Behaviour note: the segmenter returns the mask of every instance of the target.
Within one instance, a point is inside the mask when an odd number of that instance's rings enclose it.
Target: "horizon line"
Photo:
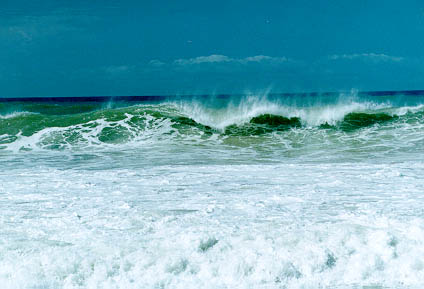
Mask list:
[[[221,93],[219,94],[171,94],[157,95],[153,94],[139,95],[109,95],[75,96],[45,96],[1,97],[0,95],[0,102],[19,101],[42,101],[40,102],[48,101],[67,102],[65,101],[99,102],[115,100],[118,101],[153,101],[164,100],[170,98],[179,98],[202,97],[222,97],[241,96],[248,95],[245,93]],[[358,91],[352,90],[348,91],[318,92],[292,92],[270,93],[266,95],[275,96],[328,96],[345,93],[356,93],[360,95],[367,94],[373,96],[391,96],[399,94],[411,95],[424,95],[424,89],[422,90],[386,90]]]

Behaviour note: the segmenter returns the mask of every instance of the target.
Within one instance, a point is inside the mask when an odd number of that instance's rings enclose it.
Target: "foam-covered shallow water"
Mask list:
[[[172,99],[135,103],[52,103],[11,101],[0,103],[0,288],[419,288],[424,282],[424,224],[423,97],[392,94],[387,96],[349,95],[307,98],[249,97],[193,99]]]

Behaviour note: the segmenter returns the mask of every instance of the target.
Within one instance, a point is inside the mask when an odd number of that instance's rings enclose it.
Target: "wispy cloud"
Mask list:
[[[159,60],[155,59],[154,59],[150,61],[149,60],[149,65],[155,67],[160,67],[164,65],[165,65],[165,63]]]
[[[40,11],[34,11],[29,9],[25,9],[14,11],[2,11],[2,17],[0,17],[0,41],[4,40],[3,38],[7,39],[6,41],[16,40],[21,41],[27,44],[42,38],[47,38],[54,37],[60,34],[62,38],[64,33],[79,33],[87,29],[96,23],[101,21],[102,18],[96,15],[89,10],[74,10],[67,8],[55,7],[57,8],[47,9]]]
[[[207,63],[212,63],[229,62],[233,61],[233,59],[227,56],[223,55],[212,54],[214,55],[206,56],[202,56],[194,58],[184,59],[178,59],[174,61],[175,64],[182,65],[189,65]]]
[[[174,64],[181,65],[191,65],[209,63],[229,63],[229,62],[242,64],[255,63],[265,62],[272,63],[280,63],[289,61],[289,59],[285,57],[273,57],[269,56],[261,55],[252,56],[244,58],[233,58],[223,55],[214,54],[209,56],[202,56],[193,58],[183,59],[178,59],[174,61]]]
[[[288,62],[289,60],[288,58],[284,57],[274,57],[262,55],[259,55],[255,56],[247,57],[245,58],[237,60],[242,63],[257,62],[266,62],[277,63]]]
[[[366,60],[370,60],[376,62],[399,62],[405,59],[403,57],[399,57],[391,56],[385,54],[367,53],[363,53],[361,54],[351,54],[333,55],[329,56],[329,59],[334,60],[345,59],[350,60],[359,59]]]

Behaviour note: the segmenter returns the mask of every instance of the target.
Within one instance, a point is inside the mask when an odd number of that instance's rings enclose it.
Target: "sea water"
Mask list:
[[[424,277],[424,95],[420,92],[390,92],[311,95],[259,95],[219,96],[95,99],[0,99],[0,288],[422,288]]]

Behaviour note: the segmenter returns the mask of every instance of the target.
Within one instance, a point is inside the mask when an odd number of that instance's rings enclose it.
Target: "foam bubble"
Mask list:
[[[4,288],[124,288],[254,288],[366,288],[376,286],[381,288],[418,287],[423,283],[424,257],[424,223],[421,217],[423,183],[419,177],[424,168],[420,162],[385,165],[365,164],[269,165],[213,166],[207,165],[161,166],[94,170],[67,170],[44,167],[36,170],[15,168],[10,174],[0,173],[2,195],[0,205],[2,211],[0,232],[3,237],[0,247],[0,282]]]

